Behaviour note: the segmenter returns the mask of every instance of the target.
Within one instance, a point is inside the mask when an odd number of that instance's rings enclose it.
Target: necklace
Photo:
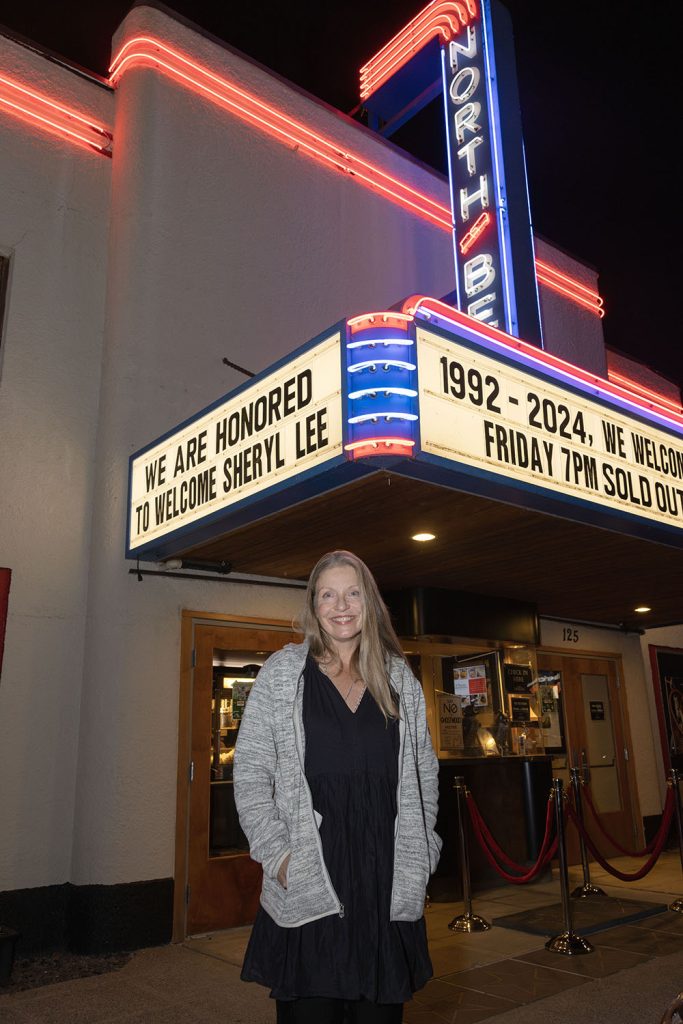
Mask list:
[[[361,679],[354,679],[347,693],[343,699],[351,711],[354,712],[358,709],[366,688],[365,684],[363,684]],[[357,683],[361,683],[361,685],[357,699],[354,704],[349,704],[349,698],[354,687]]]
[[[354,681],[345,700],[349,708],[353,713],[357,710],[363,697],[366,688],[365,684],[362,684],[360,689],[359,694],[357,699],[353,705],[348,704],[348,697],[356,682],[361,682],[361,680],[354,680]]]
[[[339,691],[350,710],[354,712],[357,710],[366,688],[361,679],[358,678],[353,680],[346,694],[344,695]],[[353,705],[349,704],[349,698],[353,690],[357,683],[362,683],[357,700]],[[320,662],[318,662],[319,666],[323,672],[336,687],[336,684],[325,666]]]
[[[354,687],[358,681],[359,680],[353,680],[349,689],[344,697],[345,702],[348,702],[348,699]]]

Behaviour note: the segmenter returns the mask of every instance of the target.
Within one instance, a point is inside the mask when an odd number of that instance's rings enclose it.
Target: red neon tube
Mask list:
[[[489,211],[484,211],[477,219],[469,230],[459,242],[459,247],[462,255],[465,255],[491,222],[492,222],[492,217]]]
[[[374,92],[398,70],[404,65],[432,39],[440,36],[444,43],[448,43],[459,31],[461,27],[465,27],[476,17],[477,11],[474,0],[435,0],[416,16],[360,69],[361,99],[365,99]]]
[[[388,196],[404,207],[445,229],[451,230],[450,211],[435,200],[397,179],[353,153],[341,150],[337,143],[320,135],[225,79],[214,74],[158,40],[150,37],[138,37],[127,42],[118,53],[110,69],[110,81],[114,84],[119,81],[124,71],[136,64],[152,63],[197,91],[231,110],[242,118],[262,129],[304,150],[309,155],[364,182],[373,189]]]
[[[508,348],[522,352],[536,361],[553,369],[559,370],[579,381],[596,387],[607,394],[619,399],[626,399],[633,404],[649,411],[654,411],[665,417],[674,425],[679,428],[683,425],[683,416],[657,401],[649,401],[631,390],[574,365],[559,357],[538,348],[530,343],[510,335],[481,321],[472,318],[443,302],[430,296],[413,295],[403,303],[403,311],[414,315],[420,308],[444,317]]]
[[[381,311],[377,312],[365,313],[347,319],[347,323],[353,333],[360,331],[366,330],[372,327],[391,327],[405,331],[407,327],[414,319],[414,315],[393,311]]]
[[[585,295],[585,297],[593,300],[598,304],[602,304],[602,300],[598,292],[587,287],[565,273],[539,259],[536,259],[536,268],[550,276],[570,286],[577,291]]]
[[[683,413],[683,407],[681,403],[660,394],[644,386],[638,382],[624,376],[615,371],[608,369],[608,379],[614,382],[625,386],[627,389],[635,391],[669,408],[677,413]]]
[[[156,38],[141,36],[127,41],[114,59],[110,71],[110,82],[115,85],[126,71],[134,65],[150,64],[159,68],[178,81],[226,108],[257,128],[301,149],[309,156],[341,172],[352,176],[361,183],[445,231],[452,232],[452,219],[450,209],[354,154],[344,150],[333,140],[324,137],[265,103],[258,98],[194,62]],[[602,300],[599,295],[563,273],[538,260],[539,281],[602,317]]]
[[[582,292],[575,290],[575,288],[568,286],[537,268],[537,278],[538,282],[544,284],[551,289],[571,299],[572,301],[594,313],[601,319],[605,316],[605,311],[602,305],[602,300],[600,297],[598,302],[585,296]]]
[[[90,118],[36,91],[13,79],[0,74],[0,104],[12,114],[54,134],[73,142],[81,143],[107,156],[111,156],[112,134],[105,128]]]

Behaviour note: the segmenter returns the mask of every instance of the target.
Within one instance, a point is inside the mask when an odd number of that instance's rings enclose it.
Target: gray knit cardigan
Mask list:
[[[303,672],[309,644],[289,645],[271,656],[259,673],[248,700],[238,736],[234,765],[234,791],[240,823],[249,842],[251,857],[263,865],[262,906],[279,926],[294,927],[333,914],[344,915],[344,908],[332,884],[323,857],[318,829],[322,818],[313,807],[311,793],[304,774],[305,740],[303,726]],[[422,916],[427,880],[437,866],[442,843],[434,830],[438,799],[438,765],[427,726],[424,698],[421,687],[403,660],[395,657],[391,661],[390,681],[399,696],[400,717],[399,778],[395,827],[393,880],[390,913],[391,920],[417,920]],[[288,854],[287,890],[277,880],[278,871]]]

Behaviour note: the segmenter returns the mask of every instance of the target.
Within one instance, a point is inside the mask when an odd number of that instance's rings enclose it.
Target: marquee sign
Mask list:
[[[460,467],[467,466],[510,482],[554,493],[572,501],[579,500],[683,530],[683,437],[675,437],[651,424],[642,423],[579,392],[573,392],[514,363],[497,360],[488,354],[420,327],[417,332],[421,450]]]
[[[321,341],[312,344],[269,372],[262,374],[136,454],[130,459],[128,542],[128,557],[154,552],[154,558],[163,554],[169,536],[181,542],[192,536],[192,528],[220,519],[226,511],[234,512],[262,494],[335,460],[342,453],[340,332],[333,330]]]
[[[463,315],[439,302],[426,299],[406,304],[416,311],[364,314],[342,323],[130,457],[127,556],[159,560],[376,470],[384,470],[633,535],[683,547],[683,417]]]

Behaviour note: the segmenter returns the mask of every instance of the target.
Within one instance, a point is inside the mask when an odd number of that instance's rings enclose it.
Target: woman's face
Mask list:
[[[339,565],[324,570],[318,578],[315,596],[315,605],[317,617],[321,627],[337,647],[348,644],[355,648],[358,642],[362,628],[364,609],[357,573],[353,567],[348,565]]]

